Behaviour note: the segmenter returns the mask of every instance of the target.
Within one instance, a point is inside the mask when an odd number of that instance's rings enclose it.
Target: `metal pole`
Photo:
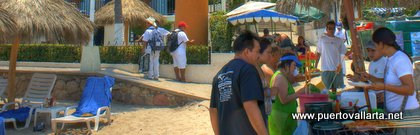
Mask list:
[[[90,21],[94,22],[94,18],[95,6],[95,0],[90,0],[90,8],[89,17]],[[94,32],[92,32],[91,37],[91,38],[88,45],[91,46],[93,46],[94,38]]]
[[[255,30],[257,35],[259,35],[257,27],[256,23],[257,24],[255,21],[254,26]]]
[[[272,34],[274,34],[273,22],[272,17],[270,17],[271,27]]]
[[[292,25],[291,21],[290,23],[290,38],[292,39],[289,39],[293,42],[292,38],[293,39]]]

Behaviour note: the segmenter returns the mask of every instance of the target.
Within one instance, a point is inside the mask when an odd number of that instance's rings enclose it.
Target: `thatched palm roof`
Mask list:
[[[78,11],[75,7],[68,3],[63,0],[0,0],[0,7],[8,10],[12,15],[16,17],[16,21],[18,25],[19,33],[22,41],[29,41],[32,39],[44,36],[50,41],[62,41],[68,43],[82,43],[86,42],[90,39],[90,35],[93,31],[94,25],[89,19]]]
[[[151,17],[155,18],[158,21],[162,23],[163,19],[162,15],[158,13],[141,0],[121,0],[122,4],[122,12],[124,23],[127,23],[132,26],[136,26],[141,25],[143,21],[144,23],[146,18]],[[112,1],[107,4],[98,10],[95,14],[95,24],[100,25],[113,24],[114,22],[114,1]]]
[[[5,38],[15,34],[16,29],[17,31],[17,26],[16,22],[11,14],[5,10],[1,8],[0,9],[0,41],[3,41]]]

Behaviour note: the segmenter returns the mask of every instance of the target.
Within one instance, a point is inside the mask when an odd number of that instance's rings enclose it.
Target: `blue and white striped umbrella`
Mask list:
[[[271,10],[261,9],[262,10],[257,10],[240,14],[238,15],[227,18],[228,21],[234,25],[238,24],[238,23],[242,24],[248,22],[261,22],[259,21],[269,22],[269,21],[286,23],[291,22],[296,22],[298,19],[298,17],[290,15],[288,15],[276,12]]]

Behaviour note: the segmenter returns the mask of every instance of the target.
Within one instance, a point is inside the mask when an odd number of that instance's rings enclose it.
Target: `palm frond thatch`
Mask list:
[[[17,28],[17,24],[13,17],[7,10],[0,8],[0,41],[4,41],[5,38],[12,36],[16,33]]]
[[[44,36],[50,41],[60,41],[68,43],[84,43],[89,41],[91,33],[92,33],[94,28],[94,24],[85,16],[79,12],[76,8],[67,2],[63,0],[0,0],[0,7],[8,10],[12,15],[16,17],[16,21],[18,25],[18,31],[21,37],[21,41],[29,41],[36,38]]]
[[[158,13],[141,0],[122,0],[122,12],[124,23],[127,23],[132,26],[138,26],[142,24],[143,21],[144,23],[146,18],[151,17],[155,18],[158,22],[162,22],[164,20],[163,19],[162,15]],[[98,10],[95,14],[95,24],[100,25],[113,24],[114,22],[114,1],[112,1],[107,4]]]

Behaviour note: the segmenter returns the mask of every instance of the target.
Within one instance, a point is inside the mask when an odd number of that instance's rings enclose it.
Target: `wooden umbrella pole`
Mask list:
[[[8,102],[14,102],[15,100],[15,94],[16,74],[16,66],[18,50],[19,47],[20,37],[16,37],[16,38],[11,48],[11,52],[9,62],[8,82]],[[14,108],[14,105],[12,105],[11,108]]]
[[[125,46],[128,46],[129,44],[129,23],[125,22],[124,25],[124,42]]]
[[[355,77],[359,77],[360,75],[360,73],[365,72],[364,61],[362,55],[360,55],[361,51],[360,42],[359,36],[358,38],[356,28],[354,21],[355,19],[354,14],[353,1],[351,0],[343,0],[344,7],[346,14],[351,36],[352,46],[351,44],[351,49],[354,54],[353,55],[353,62],[354,62],[356,66],[356,70]]]
[[[370,100],[368,91],[367,87],[364,87],[364,93],[366,101],[366,102],[368,108],[368,112],[371,113],[372,111]]]

